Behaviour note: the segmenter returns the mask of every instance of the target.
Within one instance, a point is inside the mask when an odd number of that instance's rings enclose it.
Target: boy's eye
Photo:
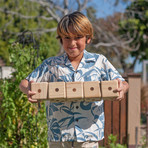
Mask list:
[[[73,38],[69,37],[70,36],[66,36],[63,38],[67,40],[72,39],[77,40],[82,38],[84,36],[77,36]]]
[[[83,37],[82,36],[79,36],[75,37],[75,39],[79,39]]]
[[[63,37],[66,39],[70,39],[70,37],[66,36],[68,37]]]

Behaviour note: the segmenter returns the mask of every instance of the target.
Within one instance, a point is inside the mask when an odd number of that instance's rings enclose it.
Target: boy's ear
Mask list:
[[[63,43],[61,37],[60,40],[61,45]]]
[[[86,44],[89,44],[91,42],[91,38],[87,38],[86,40]]]

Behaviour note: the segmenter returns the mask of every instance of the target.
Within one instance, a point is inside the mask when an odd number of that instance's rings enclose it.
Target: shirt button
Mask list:
[[[76,109],[80,108],[78,107],[80,106],[76,106]]]
[[[78,122],[78,119],[75,120]]]

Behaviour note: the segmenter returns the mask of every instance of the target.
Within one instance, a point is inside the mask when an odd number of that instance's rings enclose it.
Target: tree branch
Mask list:
[[[37,33],[38,34],[42,34],[51,32],[55,32],[57,28],[55,27],[56,28],[46,29],[35,29],[31,31],[36,34]]]
[[[13,16],[17,16],[23,19],[32,19],[39,18],[49,21],[53,20],[53,17],[37,16],[26,16],[16,12],[7,10],[0,8],[0,11],[4,13],[11,14]]]
[[[41,5],[42,7],[44,7],[45,9],[54,18],[54,20],[56,20],[58,23],[60,19],[59,16],[54,13],[53,10],[51,10],[53,7],[51,8],[51,5],[53,6],[53,2],[51,3],[48,2],[48,3],[41,0],[38,0],[38,1],[37,0],[28,0],[28,1],[35,2]],[[56,9],[60,9],[60,11],[63,11],[63,9],[61,7],[58,7],[58,5],[54,5],[54,7],[56,7]],[[50,4],[52,4],[50,5]],[[51,1],[50,1],[51,2]]]
[[[78,11],[82,11],[84,8],[85,10],[88,2],[88,0],[83,0],[85,1],[81,4],[80,0],[76,0],[78,4]]]

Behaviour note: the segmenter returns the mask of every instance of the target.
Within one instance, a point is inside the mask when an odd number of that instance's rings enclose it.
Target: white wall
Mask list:
[[[3,66],[1,67],[0,68],[0,77],[1,79],[10,78],[12,77],[11,73],[15,71],[14,70],[12,67],[7,66]]]

